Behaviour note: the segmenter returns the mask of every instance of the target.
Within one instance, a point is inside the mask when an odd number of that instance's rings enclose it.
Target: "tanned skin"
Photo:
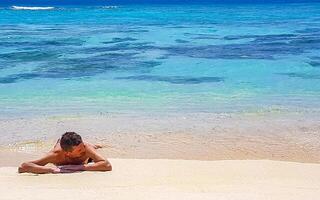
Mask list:
[[[111,171],[112,167],[109,161],[99,154],[95,149],[101,148],[101,146],[83,142],[76,146],[73,146],[72,150],[67,152],[62,149],[58,140],[54,148],[44,156],[37,160],[22,163],[18,170],[19,173],[33,173],[37,174],[54,173],[69,173],[81,171]],[[90,157],[94,163],[87,164]],[[50,163],[54,164],[54,166],[45,166]]]

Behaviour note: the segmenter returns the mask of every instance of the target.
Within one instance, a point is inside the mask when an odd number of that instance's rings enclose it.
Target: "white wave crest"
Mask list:
[[[17,6],[12,6],[11,8],[15,10],[50,10],[55,8],[53,7],[31,7]]]

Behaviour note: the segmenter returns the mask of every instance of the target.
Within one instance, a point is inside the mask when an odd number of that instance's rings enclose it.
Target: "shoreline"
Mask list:
[[[224,113],[220,114],[214,113],[172,114],[163,115],[115,114],[96,116],[62,115],[42,117],[0,120],[0,126],[4,132],[0,146],[0,151],[20,152],[40,155],[48,151],[64,131],[74,131],[79,133],[86,142],[98,143],[106,147],[100,151],[108,158],[166,159],[205,160],[275,160],[314,163],[319,163],[320,139],[319,131],[320,127],[318,116],[298,113],[275,113],[253,113],[237,115]]]

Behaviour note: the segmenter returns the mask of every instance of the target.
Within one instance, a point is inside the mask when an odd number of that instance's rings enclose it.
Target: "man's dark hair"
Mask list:
[[[83,142],[81,136],[74,132],[67,132],[63,134],[60,140],[60,144],[61,148],[65,151],[72,151],[73,147],[76,146],[77,146]]]

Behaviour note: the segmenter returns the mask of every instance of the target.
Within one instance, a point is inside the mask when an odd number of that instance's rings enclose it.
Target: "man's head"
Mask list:
[[[85,152],[85,147],[82,140],[81,136],[74,132],[67,132],[63,134],[60,140],[60,145],[62,149],[66,154],[67,156],[72,157],[81,157]]]

